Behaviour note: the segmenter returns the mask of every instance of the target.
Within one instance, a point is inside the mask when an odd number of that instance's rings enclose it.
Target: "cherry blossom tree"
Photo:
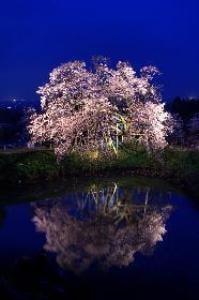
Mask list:
[[[138,77],[131,64],[124,62],[118,62],[115,69],[109,67],[105,60],[98,60],[91,69],[87,68],[84,62],[76,61],[66,63],[55,69],[50,73],[49,82],[43,86],[39,88],[38,93],[41,97],[41,112],[32,114],[28,128],[31,138],[30,145],[41,144],[47,142],[53,145],[58,158],[62,158],[67,153],[73,151],[78,151],[80,152],[96,150],[104,153],[117,152],[121,143],[136,140],[148,148],[146,149],[160,149],[166,146],[166,137],[172,130],[171,116],[165,110],[159,93],[156,87],[151,83],[154,76],[158,71],[156,68],[151,66],[142,68]]]

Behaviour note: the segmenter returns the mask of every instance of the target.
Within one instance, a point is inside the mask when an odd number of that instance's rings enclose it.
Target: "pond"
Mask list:
[[[134,177],[118,177],[83,180],[78,179],[60,183],[48,184],[31,188],[24,188],[3,192],[0,199],[0,299],[78,299],[82,298],[93,299],[198,299],[199,286],[199,210],[192,200],[179,191],[161,181]]]

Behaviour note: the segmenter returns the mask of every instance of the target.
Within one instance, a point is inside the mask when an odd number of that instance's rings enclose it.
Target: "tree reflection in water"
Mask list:
[[[171,211],[171,206],[163,203],[153,204],[153,194],[148,187],[144,191],[138,202],[133,201],[132,197],[133,195],[132,190],[123,190],[119,188],[116,183],[114,183],[105,188],[97,188],[94,184],[87,193],[76,193],[71,202],[68,198],[59,198],[35,204],[33,204],[35,213],[33,220],[35,224],[37,231],[45,233],[46,237],[45,250],[56,253],[57,261],[60,267],[73,270],[75,272],[80,272],[89,268],[93,263],[97,263],[101,268],[120,267],[127,266],[134,261],[134,257],[137,252],[144,254],[151,253],[157,242],[162,241],[166,232],[165,225]]]

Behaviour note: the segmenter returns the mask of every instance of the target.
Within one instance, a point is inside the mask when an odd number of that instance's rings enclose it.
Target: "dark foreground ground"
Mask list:
[[[157,154],[149,154],[144,151],[136,151],[129,147],[121,150],[117,157],[112,157],[108,159],[103,157],[94,157],[86,155],[82,156],[75,154],[68,155],[62,162],[57,163],[56,158],[52,150],[46,150],[40,149],[32,150],[24,149],[5,151],[0,152],[0,183],[3,187],[8,184],[11,185],[34,184],[34,183],[58,180],[65,178],[92,176],[102,176],[116,174],[120,175],[125,174],[132,174],[150,177],[162,178],[177,185],[185,190],[195,197],[199,196],[199,150],[177,149],[169,149]]]

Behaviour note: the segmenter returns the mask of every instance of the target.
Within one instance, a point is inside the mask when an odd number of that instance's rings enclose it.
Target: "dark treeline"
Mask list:
[[[28,112],[30,108],[37,107],[37,105],[26,101],[24,100],[14,100],[10,101],[2,102],[0,104],[0,146],[1,148],[6,147],[12,147],[10,148],[16,147],[23,146],[26,144],[27,138],[27,134],[26,129]]]
[[[5,145],[16,145],[23,142],[24,137],[23,133],[25,126],[25,115],[24,111],[15,109],[10,109],[2,108],[4,109],[0,109],[0,143],[1,147]]]
[[[178,97],[174,99],[174,100],[167,104],[167,108],[172,114],[176,114],[185,122],[191,119],[195,114],[199,113],[199,99],[195,99],[183,98]]]
[[[174,133],[172,135],[169,139],[169,141],[171,144],[183,146],[191,148],[198,148],[199,146],[199,99],[193,99],[176,97],[174,100],[167,104],[167,110],[171,112],[174,117],[175,121]]]

